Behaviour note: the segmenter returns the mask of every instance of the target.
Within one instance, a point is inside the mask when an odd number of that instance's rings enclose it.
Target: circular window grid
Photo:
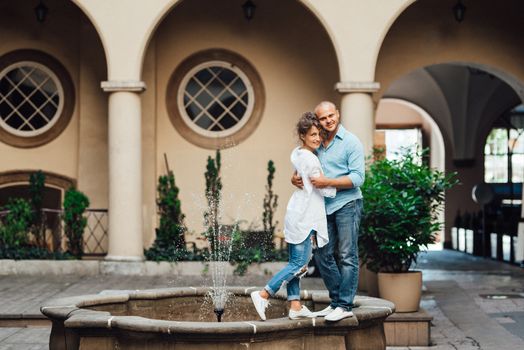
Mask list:
[[[239,55],[226,50],[212,49],[194,54],[183,61],[176,69],[169,81],[166,93],[166,102],[168,113],[172,123],[180,134],[188,141],[203,148],[214,149],[231,147],[238,144],[247,138],[256,128],[260,121],[265,100],[264,89],[259,75],[249,62]]]
[[[2,114],[0,118],[0,141],[16,147],[28,148],[40,146],[53,140],[65,129],[71,119],[74,103],[74,86],[65,68],[54,58],[42,52],[34,50],[19,50],[0,56],[0,80],[1,84],[0,99],[0,110]]]

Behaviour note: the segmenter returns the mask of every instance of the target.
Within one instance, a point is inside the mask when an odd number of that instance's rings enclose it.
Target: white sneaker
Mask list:
[[[289,315],[289,319],[294,320],[302,318],[313,318],[317,316],[312,312],[305,306],[303,305],[301,309],[299,311],[295,311],[290,309],[289,312],[288,317]]]
[[[330,306],[327,306],[325,309],[315,312],[314,313],[316,317],[324,317],[328,315],[335,310],[335,309]]]
[[[269,305],[269,301],[265,299],[261,296],[259,291],[254,291],[250,293],[251,298],[257,312],[262,320],[266,320],[265,310],[268,306]]]
[[[333,321],[331,322],[342,320],[342,319],[354,316],[353,312],[351,311],[347,311],[340,307],[337,307],[336,309],[326,316],[325,315],[325,320],[328,321]]]

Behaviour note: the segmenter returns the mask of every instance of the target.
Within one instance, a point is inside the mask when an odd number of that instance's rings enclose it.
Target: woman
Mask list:
[[[300,303],[300,279],[307,271],[308,263],[311,257],[313,248],[324,246],[328,241],[326,214],[323,197],[334,197],[336,193],[336,188],[317,189],[310,183],[310,178],[320,176],[322,172],[321,165],[315,153],[322,141],[321,128],[314,114],[306,111],[302,116],[297,124],[296,129],[303,146],[295,148],[291,155],[291,161],[297,173],[303,180],[304,188],[295,191],[289,201],[286,212],[284,229],[285,239],[288,245],[289,255],[289,263],[273,277],[261,291],[255,291],[251,293],[253,303],[261,319],[266,321],[265,310],[268,305],[269,296],[274,296],[283,284],[287,281],[287,299],[290,303],[289,318],[294,319],[306,317],[315,317],[313,313]]]

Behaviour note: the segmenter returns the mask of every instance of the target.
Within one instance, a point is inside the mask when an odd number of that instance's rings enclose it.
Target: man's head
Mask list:
[[[340,120],[339,112],[336,107],[334,103],[327,101],[323,101],[317,105],[314,111],[316,116],[319,121],[321,125],[328,134],[331,134],[337,131]]]

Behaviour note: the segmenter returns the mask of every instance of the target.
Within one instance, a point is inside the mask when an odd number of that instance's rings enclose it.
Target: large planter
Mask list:
[[[396,312],[414,312],[418,311],[421,297],[422,283],[422,271],[407,271],[409,272],[397,273],[390,273],[378,272],[378,282],[379,296],[384,299],[391,301],[396,305]]]

